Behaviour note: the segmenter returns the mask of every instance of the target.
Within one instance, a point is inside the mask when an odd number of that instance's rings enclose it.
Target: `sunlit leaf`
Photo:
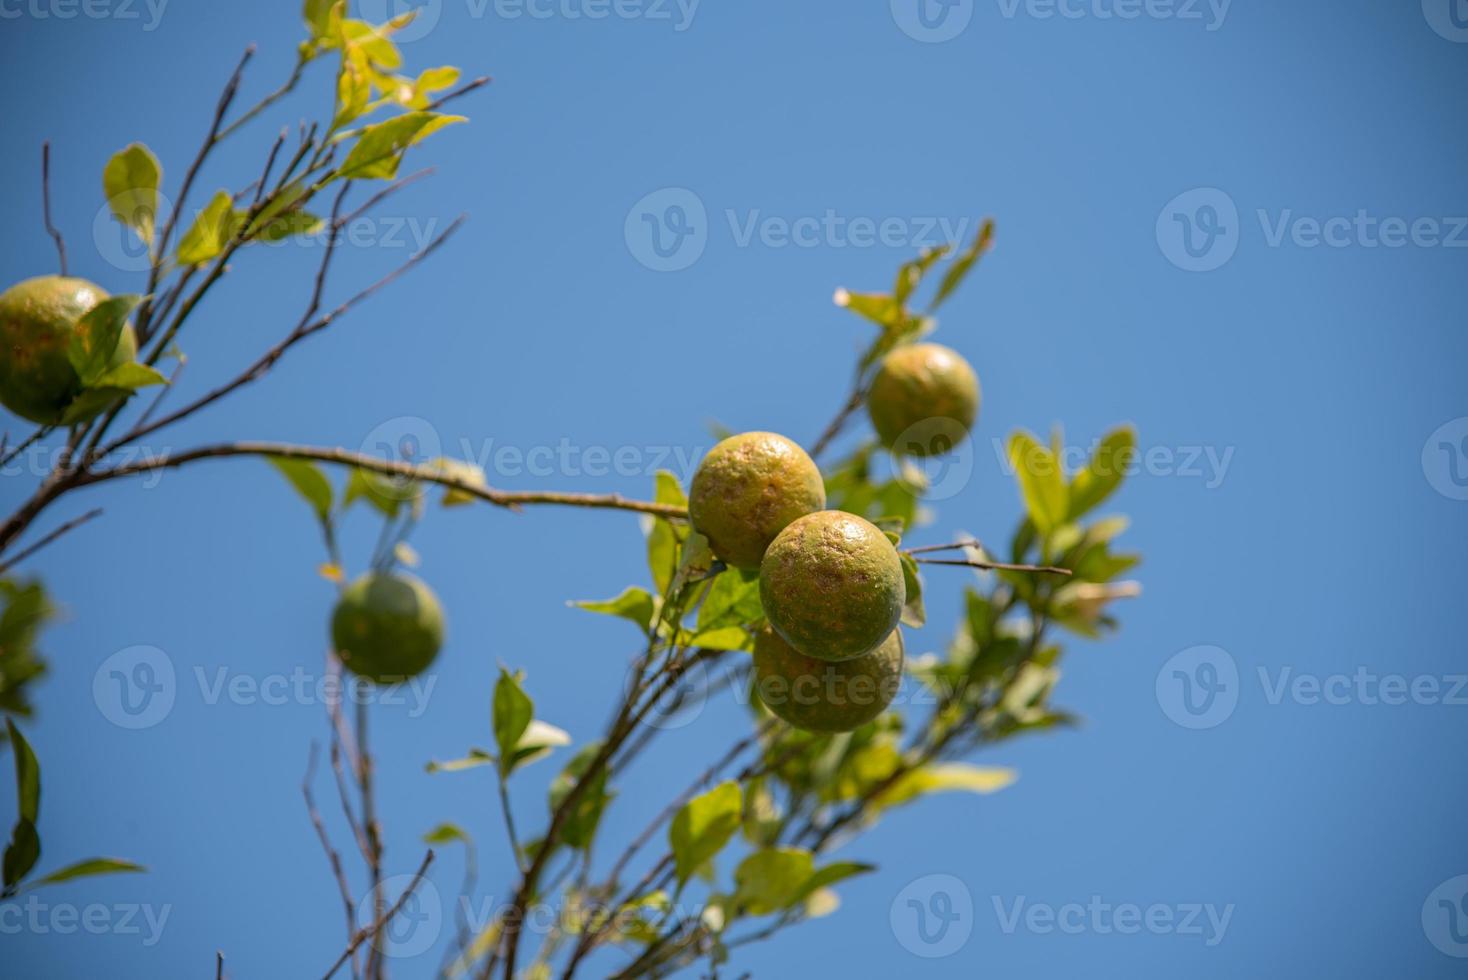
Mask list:
[[[676,874],[680,887],[704,864],[720,852],[741,826],[742,792],[735,781],[725,781],[686,804],[675,816],[669,830],[670,846],[674,857]]]
[[[142,143],[134,143],[115,154],[105,166],[103,177],[104,193],[114,216],[124,225],[134,230],[142,241],[151,246],[154,240],[158,203],[158,191],[161,179],[161,168],[154,154]]]
[[[332,486],[319,468],[312,461],[271,455],[268,460],[291,484],[297,492],[312,508],[322,522],[328,521],[333,499]]]

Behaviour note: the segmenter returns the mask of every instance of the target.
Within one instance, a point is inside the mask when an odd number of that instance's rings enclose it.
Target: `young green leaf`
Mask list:
[[[1013,769],[994,767],[984,767],[958,762],[930,764],[906,774],[874,799],[883,807],[893,807],[924,795],[948,791],[961,791],[987,795],[1012,785],[1019,776]]]
[[[1136,438],[1134,430],[1129,427],[1121,427],[1107,434],[1096,448],[1087,466],[1077,473],[1070,485],[1068,519],[1073,521],[1100,505],[1120,486],[1136,454]]]
[[[371,125],[363,130],[338,172],[338,177],[350,179],[395,179],[403,154],[408,148],[439,129],[452,124],[466,121],[465,117],[418,111],[414,111]]]
[[[929,308],[929,312],[936,310],[962,283],[977,262],[992,245],[994,233],[994,221],[985,220],[971,245],[953,261],[946,272],[934,299]]]
[[[210,261],[221,253],[239,231],[244,215],[233,208],[233,199],[227,191],[219,190],[200,213],[181,239],[176,252],[176,261],[181,266],[197,265]]]
[[[291,484],[302,498],[310,505],[323,524],[329,520],[333,497],[331,485],[319,468],[310,461],[284,457],[272,456],[267,459]]]
[[[423,837],[423,842],[430,845],[442,845],[457,842],[472,846],[472,840],[466,831],[455,824],[446,822],[439,825]]]
[[[3,867],[0,867],[0,881],[3,881],[3,890],[0,895],[13,894],[15,888],[24,878],[34,866],[40,856],[40,842],[38,834],[32,821],[22,817],[14,825],[10,840],[3,854]]]
[[[613,599],[601,601],[579,601],[570,603],[574,606],[593,612],[626,619],[636,624],[645,632],[649,631],[656,611],[656,605],[654,597],[644,589],[637,587],[630,587]]]
[[[19,817],[32,823],[38,822],[40,799],[40,768],[34,751],[11,719],[7,718],[6,725],[11,742],[16,774]]]
[[[588,848],[593,841],[602,814],[612,795],[606,790],[607,770],[603,766],[592,782],[581,795],[562,825],[557,839],[559,843],[575,849]],[[601,749],[601,742],[592,742],[583,747],[553,782],[550,791],[550,806],[553,811],[559,808],[584,776]]]
[[[78,878],[120,873],[146,873],[147,868],[132,862],[113,858],[93,858],[74,863],[44,876],[34,882],[34,886],[58,883]]]
[[[914,629],[923,627],[927,621],[922,594],[922,585],[916,561],[912,556],[906,553],[900,553],[906,589],[906,601],[901,614],[901,623]]]
[[[168,383],[167,378],[152,367],[136,362],[127,362],[105,372],[92,383],[95,388],[120,389],[126,391],[133,391],[145,387]]]
[[[71,337],[67,351],[68,360],[85,386],[95,386],[97,381],[106,371],[117,349],[128,317],[142,298],[135,295],[119,295],[103,301],[83,315]]]
[[[1028,433],[1021,431],[1011,436],[1009,447],[1009,457],[1017,478],[1028,514],[1041,535],[1047,535],[1065,520],[1068,503],[1067,488],[1059,460],[1051,450],[1041,445]]]
[[[767,915],[793,906],[808,893],[803,888],[813,875],[813,855],[805,849],[782,847],[758,851],[745,858],[735,870],[736,902],[752,915]]]
[[[701,867],[719,853],[741,826],[742,792],[735,781],[725,781],[704,794],[693,799],[680,810],[670,825],[669,840],[675,863],[675,870],[680,888]]]
[[[513,769],[513,761],[517,746],[533,719],[533,702],[524,692],[516,676],[502,668],[493,693],[492,714],[493,729],[499,752],[499,766],[502,776],[508,776]]]
[[[426,771],[430,773],[445,772],[456,772],[487,765],[495,764],[497,761],[494,755],[481,749],[473,748],[466,757],[443,762],[431,761],[426,765]]]
[[[689,532],[684,526],[674,524],[662,518],[649,518],[647,532],[647,558],[655,589],[660,595],[666,592],[678,565],[680,544]],[[676,476],[669,471],[661,470],[655,474],[654,501],[686,508],[688,504],[686,496]]]
[[[103,182],[104,193],[114,216],[124,225],[134,230],[142,241],[151,246],[154,240],[161,170],[158,160],[144,144],[134,143],[115,154],[104,167]]]

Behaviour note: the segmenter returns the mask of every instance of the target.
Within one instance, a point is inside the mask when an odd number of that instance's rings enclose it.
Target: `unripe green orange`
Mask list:
[[[58,425],[82,389],[82,383],[68,356],[68,347],[81,318],[109,295],[87,280],[57,276],[43,276],[22,281],[0,295],[0,404],[19,416],[42,425]],[[136,355],[136,337],[130,324],[124,328],[108,367],[132,361]],[[97,413],[107,406],[98,405]]]
[[[895,546],[881,530],[859,516],[839,511],[821,511],[798,519],[785,528],[767,550],[760,569],[760,596],[768,621],[775,631],[801,654],[827,661],[842,661],[864,656],[877,648],[897,626],[906,598],[904,572]]]
[[[867,402],[870,417],[883,444],[895,451],[914,456],[927,456],[947,451],[955,440],[967,434],[976,420],[980,402],[979,382],[973,369],[961,355],[942,345],[926,343],[901,346],[886,355],[868,393]]]
[[[802,655],[768,627],[757,634],[753,656],[756,690],[762,702],[778,717],[801,730],[820,733],[850,732],[879,716],[893,700],[902,683],[904,646],[900,630],[893,630],[875,651],[858,658],[835,663]]]
[[[785,527],[798,517],[820,510],[825,506],[824,481],[817,466],[800,446],[780,435],[767,432],[748,432],[725,439],[716,445],[700,465],[690,487],[689,512],[693,527],[707,538],[715,555],[733,568],[757,570],[768,546]]]
[[[331,628],[333,643],[343,664],[359,676],[380,683],[393,683],[419,674],[433,662],[442,644],[444,628],[441,607],[434,593],[418,579],[404,574],[371,572],[360,577],[344,590],[333,613]]]

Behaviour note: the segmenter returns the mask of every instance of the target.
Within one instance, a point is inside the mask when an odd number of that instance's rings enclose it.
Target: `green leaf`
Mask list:
[[[833,300],[837,306],[851,311],[883,327],[890,327],[901,318],[901,308],[891,295],[879,294],[865,294],[853,293],[844,289],[837,289]]]
[[[916,560],[908,553],[900,553],[906,589],[906,601],[902,611],[901,623],[914,629],[923,627],[926,622],[925,608],[922,596],[922,585]]]
[[[129,396],[130,392],[124,389],[110,388],[89,388],[82,391],[67,408],[61,419],[61,426],[68,426],[93,418],[102,410],[110,407],[120,399]]]
[[[446,822],[439,825],[423,837],[423,842],[430,845],[443,845],[457,842],[472,846],[472,840],[468,833],[456,824]]]
[[[136,295],[119,295],[103,301],[83,315],[71,337],[67,351],[68,360],[86,387],[92,387],[106,371],[118,347],[128,317],[142,298]]]
[[[3,868],[0,868],[0,878],[6,891],[10,891],[23,880],[25,876],[34,866],[40,855],[40,841],[32,820],[21,817],[13,828],[10,841],[5,850],[3,858]]]
[[[759,594],[759,571],[729,569],[715,578],[700,607],[696,622],[698,631],[713,630],[725,627],[739,627],[755,625],[765,617]]]
[[[344,493],[342,507],[346,508],[359,499],[365,499],[376,509],[389,518],[395,517],[402,501],[401,497],[380,492],[380,477],[373,473],[354,466],[350,472]]]
[[[894,288],[893,299],[899,306],[904,305],[922,281],[926,274],[933,265],[949,253],[951,248],[948,244],[924,249],[918,258],[903,264],[900,268]]]
[[[496,763],[496,757],[488,752],[474,747],[466,757],[445,762],[431,761],[426,765],[426,771],[430,773],[445,772],[456,772]]]
[[[571,605],[593,612],[623,618],[635,623],[645,632],[649,632],[656,610],[656,603],[654,597],[644,589],[637,587],[629,587],[613,599],[601,601],[575,601]]]
[[[38,822],[40,798],[40,767],[32,748],[11,719],[6,718],[6,725],[11,742],[16,772],[17,796],[20,817],[33,823]]]
[[[696,632],[687,642],[686,646],[715,650],[734,651],[753,650],[753,641],[751,633],[742,626],[726,626]]]
[[[1075,520],[1104,502],[1121,484],[1136,454],[1136,435],[1130,427],[1122,427],[1108,433],[1097,447],[1086,467],[1076,474],[1070,485],[1068,519]]]
[[[931,764],[905,774],[888,789],[877,796],[876,801],[883,807],[893,807],[924,795],[948,791],[961,791],[987,795],[1008,787],[1016,781],[1018,774],[1012,769],[996,767],[983,767],[961,762]]]
[[[45,675],[48,667],[35,645],[41,630],[57,613],[40,582],[0,579],[0,595],[4,600],[4,608],[0,615],[0,711],[19,717],[29,717],[32,711],[28,697],[30,685]],[[0,745],[8,738],[6,731],[0,729]]]
[[[1068,503],[1068,492],[1059,460],[1051,450],[1041,445],[1028,433],[1020,431],[1010,437],[1009,456],[1017,478],[1028,514],[1042,537],[1065,521]]]
[[[207,262],[220,254],[239,231],[245,216],[234,208],[232,196],[226,190],[219,190],[180,240],[176,255],[176,262],[181,266],[197,265]]]
[[[805,895],[804,887],[813,875],[813,855],[805,849],[782,847],[758,851],[745,858],[734,871],[736,886],[735,900],[749,913],[758,916],[781,911],[798,903]]]
[[[962,283],[977,262],[992,245],[994,233],[994,221],[985,219],[971,245],[958,256],[949,267],[929,308],[930,312],[937,309]]]
[[[50,873],[34,882],[34,886],[58,883],[78,878],[120,873],[143,873],[148,869],[133,862],[111,858],[93,858],[74,863],[59,870]]]
[[[803,900],[817,891],[844,880],[875,871],[875,866],[859,862],[843,861],[830,864],[816,871],[802,886],[796,901]]]
[[[253,235],[256,240],[267,243],[273,243],[297,236],[307,236],[316,234],[322,230],[325,222],[321,217],[302,210],[291,210],[273,219]]]
[[[735,781],[725,781],[704,794],[693,799],[680,810],[670,825],[669,839],[675,862],[675,869],[680,888],[696,871],[720,852],[741,826],[742,792]]]
[[[131,391],[150,386],[169,383],[167,378],[152,367],[136,362],[127,362],[109,370],[103,374],[93,383],[95,387],[117,389]]]
[[[493,693],[492,714],[494,735],[499,749],[500,769],[502,776],[507,776],[512,772],[515,752],[533,717],[533,702],[524,692],[516,676],[502,668]]]
[[[313,38],[317,40],[334,35],[337,29],[333,24],[333,14],[340,18],[340,11],[336,9],[342,0],[304,0],[303,16]]]
[[[104,168],[103,181],[104,193],[114,216],[124,225],[134,230],[142,241],[151,246],[154,239],[161,169],[157,159],[144,144],[134,143],[115,154]]]
[[[648,527],[647,558],[655,589],[660,595],[666,593],[678,565],[680,544],[688,533],[685,526],[677,525],[663,518],[652,518]],[[654,502],[687,508],[688,503],[686,496],[675,474],[661,469],[655,475]]]
[[[532,720],[521,737],[511,758],[510,770],[515,770],[547,756],[554,748],[569,745],[572,741],[569,733],[558,727],[537,719]]]
[[[445,126],[466,121],[465,117],[427,112],[415,111],[398,116],[370,126],[363,130],[338,172],[338,177],[353,179],[375,178],[390,179],[395,177],[403,155],[409,147]]]
[[[563,823],[558,836],[558,842],[575,849],[585,849],[592,844],[602,813],[612,796],[606,791],[607,771],[603,765],[593,781],[582,794]],[[601,750],[602,742],[592,742],[582,748],[552,784],[550,791],[550,804],[552,811],[558,809],[583,777]]]
[[[271,455],[268,460],[292,485],[299,494],[310,506],[323,523],[328,522],[333,498],[333,492],[330,483],[318,467],[312,461]]]
[[[454,479],[467,485],[483,488],[488,488],[487,477],[482,467],[468,462],[440,456],[426,464],[442,475]],[[450,487],[446,487],[441,502],[442,507],[450,507],[471,504],[478,499],[470,493]]]

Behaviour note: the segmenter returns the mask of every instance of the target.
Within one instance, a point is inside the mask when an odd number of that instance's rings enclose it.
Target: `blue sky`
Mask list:
[[[235,437],[360,447],[409,429],[490,460],[499,486],[649,494],[652,470],[708,450],[708,421],[812,440],[841,402],[866,326],[830,303],[835,288],[881,289],[916,246],[991,214],[998,245],[944,313],[938,338],[972,360],[985,388],[972,478],[923,536],[1007,536],[1021,505],[992,448],[1014,429],[1065,426],[1067,445],[1083,448],[1117,421],[1135,423],[1146,466],[1113,503],[1130,515],[1145,596],[1124,609],[1121,635],[1070,654],[1056,701],[1088,719],[1083,730],[1006,744],[982,760],[1019,769],[1018,784],[992,797],[942,796],[892,815],[842,855],[882,866],[845,887],[839,913],[744,952],[736,964],[764,977],[810,970],[860,976],[1454,975],[1468,947],[1423,918],[1468,870],[1462,747],[1468,724],[1462,637],[1468,388],[1464,386],[1468,33],[1443,3],[962,0],[942,17],[896,0],[625,5],[603,19],[594,0],[436,0],[404,49],[410,68],[453,63],[496,80],[460,106],[473,122],[441,132],[409,159],[439,173],[398,197],[334,270],[336,297],[396,264],[463,211],[470,224],[413,275],[291,355],[265,382],[172,430],[153,452]],[[313,697],[211,696],[221,677],[249,685],[320,669],[331,597],[311,516],[267,466],[247,459],[79,493],[49,513],[54,522],[101,504],[107,514],[31,562],[69,613],[44,639],[52,665],[29,733],[43,763],[42,868],[98,852],[142,860],[150,874],[63,885],[40,895],[50,905],[167,911],[159,931],[5,928],[0,947],[16,976],[204,976],[221,948],[235,977],[318,975],[341,949],[341,907],[299,797],[308,744],[326,733]],[[523,667],[540,716],[587,740],[599,730],[636,638],[626,625],[566,608],[566,600],[613,595],[645,576],[638,520],[616,512],[435,511],[413,540],[450,623],[425,712],[412,703],[373,710],[390,872],[411,872],[429,828],[453,819],[478,837],[485,888],[498,895],[511,873],[488,774],[426,775],[423,762],[489,743],[488,693],[497,662]],[[77,272],[118,293],[143,289],[100,211],[102,164],[128,141],[148,143],[175,189],[240,47],[259,42],[244,98],[283,80],[302,32],[292,5],[100,2],[0,1],[0,71],[12,90],[0,171],[4,281],[55,270],[37,202],[39,144],[52,140],[55,205]],[[309,294],[309,244],[247,254],[183,337],[186,392],[204,392],[285,335]],[[627,776],[603,832],[624,839],[745,723],[739,705],[716,702]],[[93,680],[107,659],[138,645],[162,650],[178,677],[173,708],[151,728],[119,728],[98,705]],[[914,956],[892,911],[935,873],[971,900],[970,936],[945,958]],[[299,93],[229,143],[200,187],[247,183],[279,126],[320,110],[330,85],[320,64]],[[946,643],[967,573],[929,576],[930,627],[909,637],[914,652]],[[1129,905],[1199,912],[1199,933],[1164,927],[1123,935],[1108,914],[1069,908]],[[1213,716],[1180,714],[1175,671],[1204,680],[1203,663],[1233,683]],[[519,777],[515,813],[533,828],[557,764],[541,763]],[[654,251],[642,213],[694,232],[670,262]],[[377,528],[361,513],[345,529],[348,564],[362,568]],[[564,447],[568,454],[541,475],[494,453]],[[456,890],[463,857],[446,850],[432,876],[444,896]],[[398,977],[430,976],[438,951],[394,964]],[[0,495],[13,507],[33,477],[8,471]],[[607,469],[595,453],[627,447],[635,464]],[[9,776],[0,785],[0,815],[15,807]],[[1083,926],[1045,929],[1045,909]],[[1390,674],[1415,692],[1392,701]]]

